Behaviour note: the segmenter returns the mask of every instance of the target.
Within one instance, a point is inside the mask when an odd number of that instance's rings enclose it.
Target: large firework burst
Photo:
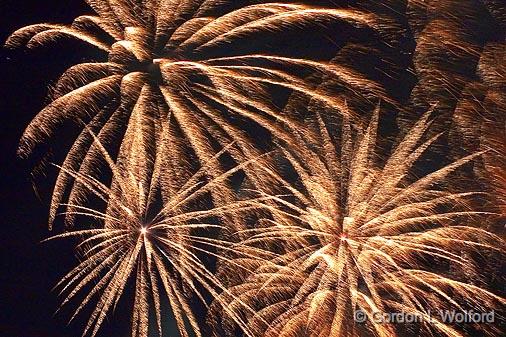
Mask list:
[[[340,80],[350,89],[388,100],[382,87],[351,68],[335,64],[262,53],[262,45],[254,51],[232,47],[235,42],[245,42],[258,35],[266,36],[313,24],[323,24],[338,20],[357,27],[367,27],[380,30],[379,22],[374,15],[352,9],[335,9],[283,3],[269,3],[246,6],[236,9],[223,1],[205,0],[117,1],[87,0],[98,16],[79,16],[71,25],[39,24],[23,28],[13,34],[6,43],[10,47],[26,44],[31,47],[47,43],[60,37],[69,36],[86,42],[108,53],[108,62],[80,64],[70,68],[60,79],[54,88],[53,102],[37,115],[24,133],[19,151],[21,155],[29,154],[36,144],[51,137],[58,125],[69,120],[82,121],[95,133],[101,142],[109,146],[119,141],[129,142],[134,135],[128,132],[128,125],[134,121],[141,123],[150,148],[155,149],[159,137],[168,137],[168,142],[176,147],[189,145],[187,150],[173,156],[181,168],[190,161],[187,151],[192,150],[201,163],[208,161],[216,143],[224,146],[233,139],[240,147],[231,154],[239,161],[255,156],[252,141],[239,123],[250,120],[266,129],[275,137],[289,143],[291,139],[286,128],[302,128],[300,121],[284,116],[270,99],[268,89],[272,87],[283,88],[317,100],[342,112],[343,102],[334,98],[324,89],[316,88],[305,81],[304,77],[308,70],[329,74]],[[62,166],[66,169],[88,175],[94,173],[94,168],[101,157],[88,132],[84,130],[75,141]],[[58,179],[53,196],[51,219],[55,215],[57,207],[71,179],[63,170]],[[71,194],[74,200],[82,199],[86,191],[80,183],[74,185]],[[172,130],[168,135],[159,135],[168,119]]]
[[[375,155],[378,122],[377,111],[367,130],[355,140],[349,122],[344,121],[340,149],[336,150],[322,121],[322,155],[307,155],[301,160],[286,152],[301,179],[302,188],[296,189],[287,185],[297,200],[278,198],[278,207],[271,207],[274,217],[259,228],[248,231],[254,234],[242,244],[283,248],[283,255],[260,266],[257,271],[231,288],[231,292],[257,310],[257,315],[248,315],[250,327],[259,336],[350,336],[365,335],[392,336],[399,333],[399,326],[377,319],[385,312],[403,312],[423,318],[418,334],[437,333],[449,336],[465,336],[457,327],[430,313],[439,310],[491,309],[506,304],[504,299],[480,286],[474,258],[481,254],[504,254],[504,243],[491,233],[472,225],[480,212],[472,210],[470,201],[479,194],[474,192],[454,193],[444,189],[444,182],[450,174],[479,155],[473,154],[419,178],[412,175],[414,165],[439,136],[421,141],[430,124],[428,113],[411,129],[382,165]],[[363,313],[366,325],[354,320],[355,311]],[[230,298],[229,310],[233,310],[240,302]],[[487,326],[485,331],[494,332],[494,326]],[[213,319],[221,314],[213,311]],[[220,324],[213,324],[220,331]]]

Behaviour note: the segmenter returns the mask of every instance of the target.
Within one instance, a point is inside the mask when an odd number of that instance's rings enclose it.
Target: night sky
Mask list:
[[[29,52],[22,49],[16,52],[0,49],[0,78],[1,90],[0,109],[2,116],[0,124],[1,132],[0,196],[2,220],[0,286],[0,335],[12,337],[73,337],[81,335],[82,329],[79,321],[67,327],[68,312],[54,315],[59,302],[56,292],[52,291],[57,282],[76,262],[71,245],[64,242],[39,243],[50,235],[47,229],[49,186],[47,181],[38,178],[33,185],[30,173],[34,162],[16,157],[17,144],[24,129],[32,118],[47,102],[47,86],[56,80],[61,73],[72,64],[91,57],[89,49],[72,43],[64,43],[60,45]],[[53,0],[42,1],[2,0],[0,4],[0,40],[2,44],[10,33],[23,26],[41,22],[70,22],[76,16],[89,11],[83,1]],[[119,326],[106,328],[101,336],[128,336],[128,324],[121,324],[121,319],[116,319]],[[54,177],[54,170],[48,169],[49,176]]]

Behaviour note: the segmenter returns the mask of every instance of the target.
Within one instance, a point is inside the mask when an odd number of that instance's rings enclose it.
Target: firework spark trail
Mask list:
[[[188,289],[206,306],[206,293],[222,302],[218,295],[229,292],[209,269],[209,264],[202,261],[201,254],[226,261],[240,268],[253,272],[246,264],[236,264],[222,252],[232,252],[234,256],[242,256],[252,260],[273,258],[274,254],[251,247],[235,247],[232,243],[210,237],[213,230],[230,231],[228,220],[263,207],[263,203],[272,197],[263,196],[232,202],[209,208],[194,206],[211,191],[224,184],[233,174],[249,165],[261,165],[259,158],[252,159],[212,179],[206,179],[206,167],[201,168],[172,195],[168,196],[160,208],[148,195],[161,186],[150,186],[146,178],[145,163],[149,160],[141,156],[144,144],[139,137],[133,137],[128,145],[128,169],[117,165],[99,142],[96,136],[91,135],[114,175],[114,184],[111,188],[92,177],[70,171],[66,172],[108,205],[105,212],[79,204],[66,204],[67,209],[62,215],[77,215],[86,217],[94,222],[93,229],[69,231],[53,238],[81,237],[78,250],[82,259],[81,263],[64,277],[58,285],[65,296],[62,307],[75,300],[80,293],[86,294],[74,312],[71,320],[78,316],[86,306],[91,306],[97,299],[83,335],[95,336],[108,315],[120,300],[128,283],[134,282],[134,302],[132,306],[132,336],[148,336],[150,316],[150,306],[154,308],[157,332],[162,337],[161,304],[167,297],[182,336],[189,336],[185,322],[187,321],[197,336],[203,336],[198,316],[193,312]],[[247,335],[252,335],[242,318],[223,306]],[[215,161],[234,144],[211,157]],[[222,219],[221,224],[212,219]],[[252,311],[245,303],[246,310]]]
[[[498,210],[502,217],[506,217],[506,120],[506,101],[499,101],[504,106],[494,111],[500,111],[496,113],[489,114],[489,118],[485,119],[482,127],[481,148],[487,152],[484,156],[485,169],[482,175],[490,184],[494,192],[493,197],[497,200],[493,208]],[[494,101],[493,105],[499,105]],[[504,231],[504,227],[501,229]]]
[[[465,88],[454,111],[451,142],[460,146],[454,148],[467,152],[476,151],[480,149],[485,151],[483,158],[483,168],[476,169],[476,173],[493,189],[492,197],[494,201],[491,209],[499,212],[502,216],[506,216],[506,155],[505,151],[506,145],[506,98],[505,91],[506,81],[505,64],[506,56],[504,43],[489,43],[483,48],[477,70],[480,80],[469,83]],[[481,127],[476,127],[477,123]]]
[[[412,2],[406,16],[413,30],[416,43],[414,54],[415,71],[419,81],[412,92],[410,100],[419,111],[423,111],[429,105],[437,101],[438,106],[437,113],[440,117],[435,129],[452,129],[448,136],[450,145],[450,155],[459,156],[481,150],[487,150],[483,157],[483,168],[475,167],[475,171],[488,188],[492,188],[493,210],[505,214],[505,182],[504,174],[506,167],[502,150],[506,141],[504,117],[506,113],[505,84],[506,46],[504,37],[506,33],[506,9],[501,1],[447,1],[431,4],[420,2]],[[482,17],[490,17],[486,23]]]
[[[447,129],[451,126],[460,132],[455,142],[466,142],[468,137],[472,138],[479,137],[476,133],[475,123],[483,117],[483,109],[491,108],[492,114],[496,113],[501,114],[502,95],[497,95],[498,87],[504,87],[504,70],[505,60],[504,55],[506,27],[506,9],[501,1],[473,1],[465,0],[461,1],[441,1],[437,3],[430,3],[419,1],[409,1],[406,17],[413,32],[414,41],[416,45],[413,54],[414,71],[418,81],[410,95],[410,100],[416,113],[421,113],[434,103],[438,104],[437,114],[441,116],[439,129]],[[413,119],[411,110],[409,116],[401,116],[401,120],[406,119],[409,125]],[[499,106],[493,105],[496,100]],[[482,20],[486,16],[490,20]]]
[[[376,322],[373,318],[374,312],[404,312],[428,318],[430,310],[478,308],[493,309],[505,304],[505,299],[471,282],[475,274],[450,273],[444,265],[454,266],[459,270],[472,270],[474,253],[505,254],[504,242],[493,234],[471,225],[483,213],[473,210],[471,201],[479,192],[455,193],[438,188],[454,171],[478,157],[481,153],[473,154],[417,179],[411,176],[412,167],[440,136],[421,141],[430,126],[428,113],[418,122],[392,152],[383,165],[379,165],[374,153],[377,143],[378,109],[366,131],[354,140],[349,122],[344,121],[340,149],[334,149],[323,121],[321,132],[324,144],[321,154],[298,158],[286,150],[286,154],[299,175],[304,189],[285,186],[297,196],[296,201],[277,197],[278,207],[270,207],[274,218],[258,228],[249,230],[250,236],[243,244],[254,247],[275,247],[280,256],[259,267],[255,272],[230,288],[231,292],[257,310],[257,315],[249,317],[249,326],[256,336],[361,336],[366,329],[378,336],[397,335],[396,325]],[[420,334],[436,332],[449,336],[465,336],[456,326],[436,318],[422,323]],[[211,325],[233,335],[233,325],[229,323],[219,325],[221,310],[211,310]],[[368,319],[368,325],[354,324],[354,310],[363,310]],[[240,311],[237,300],[229,297],[230,309]],[[498,333],[493,326],[479,326],[490,334]]]
[[[223,46],[238,41],[246,41],[253,36],[286,32],[291,29],[340,21],[355,27],[381,30],[378,19],[372,14],[352,9],[323,8],[283,3],[269,3],[246,6],[217,16],[210,15],[220,10],[221,1],[150,1],[133,3],[124,1],[88,1],[98,16],[80,16],[70,25],[37,24],[20,29],[9,38],[5,45],[12,47],[23,45],[35,47],[65,36],[79,39],[108,53],[108,62],[79,64],[71,68],[63,75],[53,91],[54,101],[37,115],[24,133],[19,151],[22,156],[28,155],[37,144],[52,137],[56,128],[65,121],[72,120],[82,121],[92,129],[102,143],[109,145],[115,141],[130,142],[129,124],[140,118],[147,128],[160,132],[167,117],[178,132],[170,132],[166,142],[182,147],[188,144],[201,163],[208,162],[213,140],[224,146],[234,139],[240,146],[232,155],[236,161],[243,161],[255,154],[254,142],[232,122],[230,117],[248,119],[267,129],[274,137],[288,143],[292,142],[288,130],[305,127],[299,121],[286,117],[270,103],[268,88],[278,87],[297,92],[333,107],[337,111],[345,112],[343,101],[335,100],[326,90],[315,90],[300,77],[300,71],[289,70],[307,69],[339,77],[345,85],[358,92],[362,91],[389,100],[381,86],[351,69],[321,62],[258,53],[245,55],[240,54],[230,56],[223,52]],[[86,175],[96,173],[94,169],[101,158],[86,131],[76,139],[63,164],[63,168]],[[54,218],[66,188],[72,185],[72,179],[62,169],[53,196],[50,221]],[[85,199],[87,191],[78,182],[72,186],[71,203]],[[104,100],[120,101],[118,108],[102,108]],[[181,150],[177,157],[182,167],[190,160]],[[158,146],[157,140],[165,136],[155,135],[151,140],[150,149]],[[134,117],[136,109],[144,110],[143,117]],[[224,191],[223,202],[231,201]],[[220,168],[213,167],[214,174],[219,174]],[[254,177],[255,172],[245,172]]]

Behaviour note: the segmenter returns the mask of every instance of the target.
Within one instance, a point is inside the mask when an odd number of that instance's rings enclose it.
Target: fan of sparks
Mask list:
[[[454,324],[430,313],[441,309],[462,311],[479,308],[491,311],[504,306],[506,299],[480,286],[476,256],[504,256],[505,248],[502,239],[480,228],[477,221],[482,213],[473,209],[472,200],[479,196],[478,192],[454,193],[444,188],[450,174],[479,157],[481,153],[470,155],[419,178],[411,174],[413,166],[441,135],[422,141],[430,124],[428,113],[411,129],[382,165],[374,154],[377,144],[378,116],[377,111],[367,130],[355,137],[348,121],[343,122],[340,151],[336,150],[324,124],[320,119],[322,143],[321,156],[308,153],[302,159],[286,150],[286,154],[301,179],[302,187],[297,189],[286,183],[292,198],[276,197],[276,203],[265,203],[274,216],[257,228],[245,231],[250,237],[241,243],[255,247],[271,247],[279,256],[260,265],[254,273],[236,282],[230,291],[236,298],[224,293],[222,298],[230,303],[228,310],[239,310],[244,302],[256,309],[256,314],[244,313],[255,336],[271,337],[306,336],[357,336],[361,335],[396,336],[402,326],[378,319],[382,313],[399,312],[416,315],[422,322],[416,331],[422,335],[435,333],[447,336],[466,336]],[[215,308],[211,313],[210,321],[217,330],[216,336],[234,332],[234,325],[218,323],[227,314]],[[497,335],[497,327],[484,323],[480,330]],[[357,321],[353,318],[356,312],[364,313],[364,320]]]
[[[243,44],[253,37],[286,32],[297,27],[341,21],[354,27],[381,30],[374,15],[351,9],[335,9],[283,3],[256,4],[233,9],[221,0],[199,0],[119,1],[87,0],[97,16],[79,16],[71,25],[39,24],[20,29],[9,38],[6,45],[12,48],[24,44],[30,47],[46,44],[61,37],[69,37],[81,40],[106,52],[109,59],[105,62],[77,64],[63,74],[53,90],[53,101],[35,117],[23,135],[19,151],[21,155],[28,155],[37,144],[52,137],[56,128],[66,121],[77,121],[87,125],[104,144],[128,142],[135,137],[126,126],[140,121],[146,134],[152,135],[147,145],[155,152],[158,138],[163,132],[168,120],[172,130],[166,137],[176,148],[187,143],[201,164],[208,161],[215,142],[223,146],[233,141],[237,141],[238,149],[230,154],[239,162],[255,156],[254,142],[241,127],[241,121],[250,120],[268,131],[272,136],[286,143],[292,142],[288,130],[304,128],[298,120],[284,115],[272,102],[268,88],[277,87],[314,99],[339,111],[343,111],[344,102],[333,97],[325,89],[312,86],[305,81],[301,69],[325,73],[338,79],[353,91],[370,93],[368,97],[387,97],[380,84],[370,80],[351,68],[329,63],[262,53],[262,45],[258,49],[258,53],[240,53],[245,49],[231,47],[237,40]],[[84,130],[78,137],[69,151],[55,186],[51,210],[52,221],[66,189],[72,185],[71,202],[86,198],[87,190],[79,183],[73,184],[66,170],[79,172],[86,175],[95,173],[94,168],[101,157],[88,132]],[[181,168],[190,160],[184,150],[176,156]]]
[[[180,334],[184,337],[192,336],[189,327],[199,337],[203,336],[200,319],[194,312],[194,299],[198,299],[205,308],[208,304],[208,296],[215,298],[219,302],[223,300],[217,295],[229,292],[212,272],[210,260],[226,260],[230,263],[235,264],[225,253],[230,252],[253,260],[274,257],[272,253],[249,247],[234,247],[230,242],[221,239],[217,233],[225,233],[230,230],[226,221],[263,207],[264,196],[206,207],[206,196],[213,190],[226,189],[227,181],[236,173],[248,165],[256,165],[258,159],[253,159],[229,170],[209,180],[205,165],[193,175],[161,204],[149,196],[153,189],[161,190],[158,184],[148,186],[143,183],[142,171],[135,170],[135,161],[139,156],[132,155],[131,169],[124,169],[112,159],[98,140],[94,138],[114,177],[114,183],[111,189],[93,177],[70,171],[66,172],[85,186],[98,198],[107,204],[106,211],[80,204],[67,204],[66,216],[71,213],[88,219],[88,229],[70,231],[52,238],[78,237],[81,241],[77,248],[83,261],[64,277],[58,285],[64,298],[62,307],[74,301],[81,293],[85,294],[71,317],[71,322],[88,306],[94,305],[83,335],[96,336],[108,314],[115,308],[122,297],[128,284],[134,283],[134,298],[132,308],[132,336],[146,336],[151,333],[150,322],[154,316],[158,335],[163,336],[162,306],[167,298]],[[223,308],[246,333],[249,329],[242,318],[224,304]],[[225,150],[213,155],[212,161],[217,161]],[[248,270],[246,265],[236,264],[237,268]],[[246,304],[243,308],[253,312]]]

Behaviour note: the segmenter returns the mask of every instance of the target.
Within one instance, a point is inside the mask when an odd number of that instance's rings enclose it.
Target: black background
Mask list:
[[[19,50],[15,51],[0,49],[0,109],[2,116],[0,124],[1,133],[0,176],[1,217],[0,221],[1,253],[0,280],[0,336],[19,337],[76,337],[82,334],[82,321],[67,326],[68,313],[54,315],[59,303],[57,293],[51,289],[57,282],[76,262],[70,244],[40,242],[51,234],[47,230],[48,206],[48,189],[42,184],[32,182],[31,175],[32,162],[17,158],[16,150],[19,139],[24,129],[33,117],[47,102],[47,87],[70,65],[94,55],[84,55],[73,44],[66,44],[61,48],[44,48],[34,51]],[[77,15],[90,12],[84,1],[68,0],[46,0],[40,1],[2,0],[0,4],[0,40],[2,44],[15,29],[31,24],[42,22],[69,23]],[[103,336],[128,336],[127,331],[111,327],[104,330]],[[119,318],[117,324],[128,329],[128,324],[123,324]]]

